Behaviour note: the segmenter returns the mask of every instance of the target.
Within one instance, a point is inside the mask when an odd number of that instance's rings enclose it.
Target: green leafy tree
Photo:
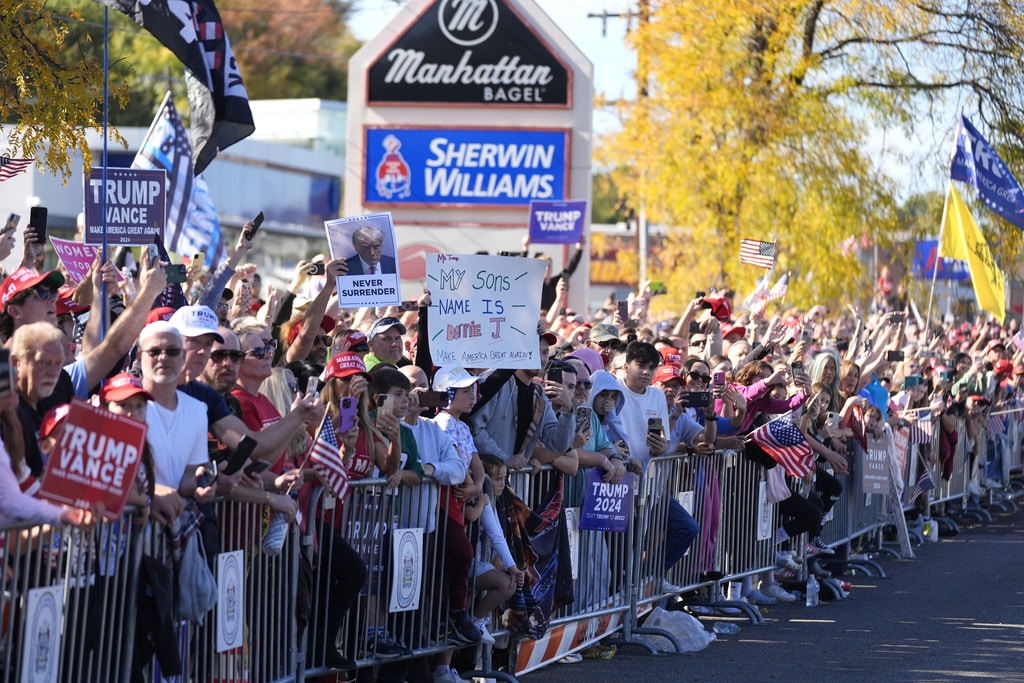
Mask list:
[[[617,167],[616,182],[638,207],[643,204],[651,221],[671,225],[664,262],[672,264],[671,272],[660,273],[675,291],[688,291],[714,283],[735,288],[742,298],[762,271],[738,262],[739,239],[746,237],[780,241],[778,272],[793,271],[788,300],[805,307],[817,300],[842,302],[871,287],[870,275],[853,254],[844,255],[840,247],[851,236],[869,235],[885,248],[906,235],[897,206],[898,184],[864,152],[873,127],[909,132],[930,109],[948,97],[970,97],[995,144],[1024,144],[1024,104],[1019,97],[1024,78],[1021,56],[1022,16],[1010,4],[932,0],[910,3],[871,3],[858,0],[784,0],[768,3],[752,0],[657,2],[631,37],[638,51],[641,98],[623,110],[624,128],[601,152],[604,161]]]
[[[78,43],[69,40],[71,23],[81,20],[80,12],[69,7],[64,18],[59,17],[40,0],[0,0],[0,25],[4,39],[0,41],[0,126],[7,132],[8,155],[37,157],[37,166],[61,176],[66,180],[72,173],[71,160],[75,152],[84,154],[87,166],[91,159],[86,134],[88,129],[102,130],[102,68]],[[122,104],[127,100],[128,90],[122,83],[112,83],[111,100]]]

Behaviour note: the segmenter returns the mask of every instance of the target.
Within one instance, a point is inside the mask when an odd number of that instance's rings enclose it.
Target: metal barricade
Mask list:
[[[764,499],[760,465],[732,452],[722,454],[720,486],[721,514],[715,546],[715,561],[713,569],[721,573],[724,580],[734,580],[775,568],[775,536],[778,514],[775,506],[767,503]]]
[[[139,532],[130,514],[116,522],[104,522],[89,530],[30,524],[12,525],[0,530],[4,571],[0,578],[0,658],[3,664],[0,680],[7,682],[49,677],[64,681],[128,680],[134,630],[135,600]]]

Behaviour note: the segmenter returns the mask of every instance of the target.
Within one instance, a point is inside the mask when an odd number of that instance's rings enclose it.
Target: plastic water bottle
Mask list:
[[[811,574],[806,583],[806,607],[814,607],[818,605],[819,599],[819,584],[815,575]]]
[[[737,624],[730,622],[716,621],[711,629],[717,634],[730,635],[738,634],[740,632],[740,628]]]

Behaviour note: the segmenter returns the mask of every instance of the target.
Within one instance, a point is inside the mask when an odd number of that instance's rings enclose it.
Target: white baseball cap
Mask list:
[[[435,391],[444,391],[473,385],[479,381],[480,377],[471,374],[465,369],[458,365],[442,366],[435,374],[433,381],[433,386]]]
[[[195,305],[180,307],[171,317],[169,321],[180,333],[183,337],[190,338],[211,334],[216,338],[219,343],[224,343],[223,336],[217,331],[219,324],[218,319],[213,310],[206,306]]]

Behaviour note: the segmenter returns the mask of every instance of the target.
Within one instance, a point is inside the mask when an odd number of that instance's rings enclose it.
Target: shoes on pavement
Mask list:
[[[796,600],[796,596],[791,593],[778,584],[773,584],[764,588],[760,591],[765,595],[774,599],[786,602],[791,602]]]
[[[457,670],[451,667],[438,667],[432,675],[432,683],[464,683],[464,679],[462,679]]]
[[[776,598],[766,595],[757,589],[755,589],[743,596],[743,597],[748,603],[759,606],[765,606],[774,605],[778,602]]]
[[[562,664],[575,664],[579,663],[583,661],[583,656],[577,653],[569,653],[557,661],[557,663]]]
[[[580,653],[584,659],[606,660],[610,659],[616,655],[617,651],[615,647],[599,643],[584,650]]]
[[[485,619],[478,619],[474,622],[481,635],[481,643],[490,645],[494,645],[496,641],[493,636],[488,630]]]

